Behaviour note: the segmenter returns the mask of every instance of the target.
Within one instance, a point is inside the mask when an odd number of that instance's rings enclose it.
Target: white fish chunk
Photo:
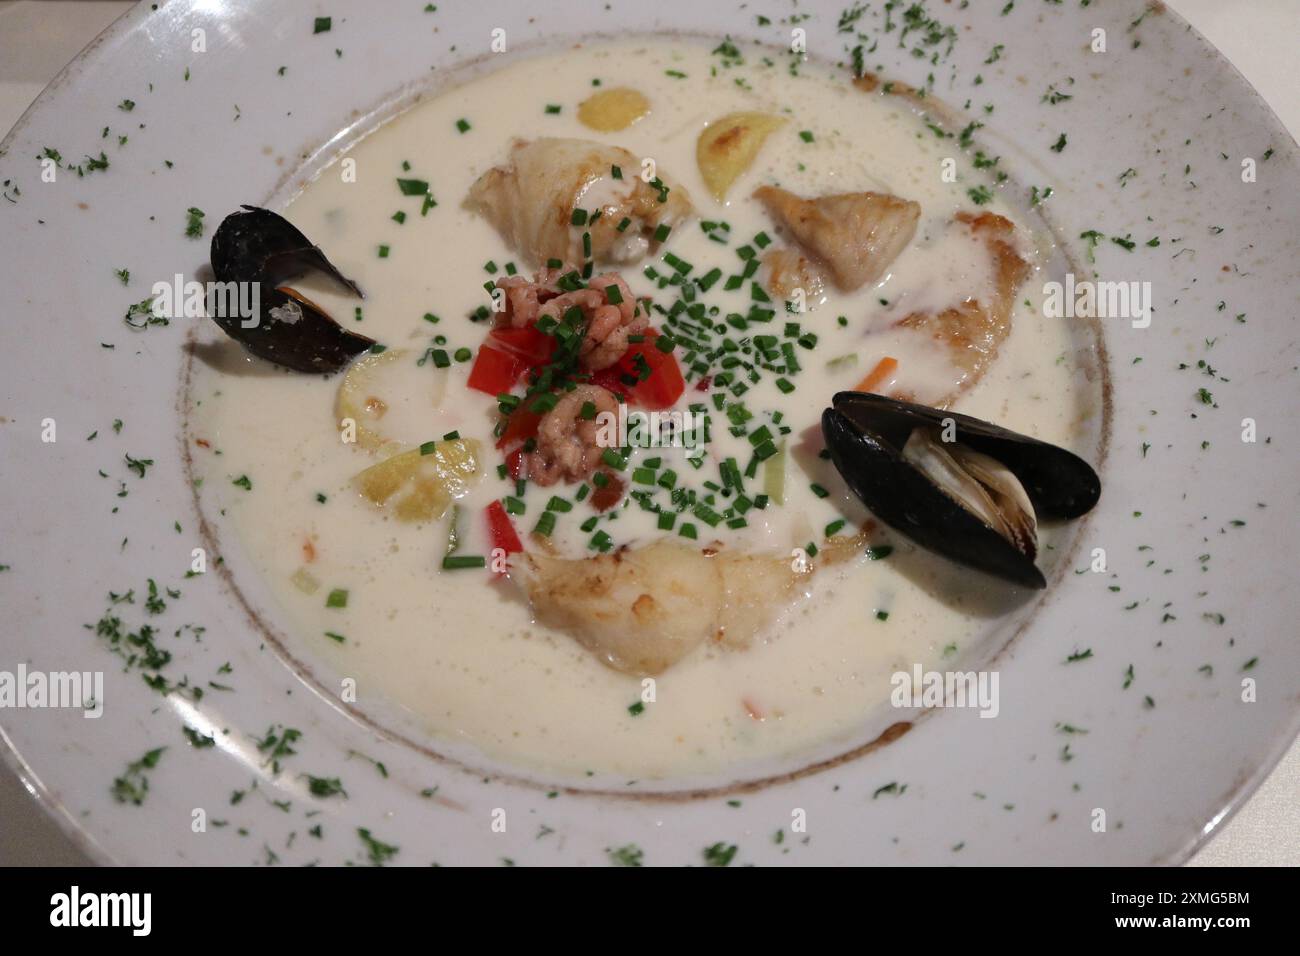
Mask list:
[[[694,212],[687,190],[659,174],[660,186],[641,180],[641,160],[626,149],[578,139],[541,138],[513,141],[507,164],[488,169],[471,187],[464,206],[489,220],[512,248],[535,269],[554,259],[577,264],[584,260],[582,233],[590,232],[592,257],[597,263],[633,264],[661,245],[654,237],[662,225],[672,229],[686,220]],[[594,223],[573,224],[574,209],[581,209],[589,215],[601,213]],[[629,222],[622,230],[618,228],[625,218]]]
[[[749,646],[780,614],[808,594],[807,588],[816,569],[863,553],[867,533],[833,539],[814,562],[801,563],[786,555],[691,547],[667,540],[589,558],[567,559],[529,551],[517,560],[511,574],[521,581],[539,622],[567,633],[612,668],[640,676],[662,673],[703,644],[715,642],[736,650]]]

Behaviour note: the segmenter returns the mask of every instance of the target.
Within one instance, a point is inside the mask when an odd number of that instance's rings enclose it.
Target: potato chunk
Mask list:
[[[725,116],[711,124],[701,133],[697,142],[697,162],[704,181],[716,200],[724,201],[728,190],[738,177],[750,168],[767,138],[786,122],[782,117],[759,112],[737,112]]]
[[[382,508],[390,510],[398,520],[414,523],[434,520],[442,516],[452,501],[466,492],[480,475],[478,464],[479,443],[471,439],[432,442],[432,449],[415,449],[397,454],[360,472],[353,480],[361,496]]]
[[[637,90],[625,87],[618,87],[597,92],[580,104],[577,113],[579,121],[591,129],[602,132],[614,132],[626,129],[649,113],[650,104],[647,98]]]
[[[336,394],[335,407],[336,424],[342,429],[344,420],[354,421],[356,444],[367,451],[376,451],[387,441],[376,426],[387,410],[388,404],[381,396],[384,371],[396,361],[409,355],[407,350],[395,349],[377,353],[368,353],[352,364],[345,375]]]

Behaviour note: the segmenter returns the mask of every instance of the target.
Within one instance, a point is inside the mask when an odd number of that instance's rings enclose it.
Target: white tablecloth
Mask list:
[[[1300,0],[1165,0],[1225,54],[1266,99],[1294,136],[1300,137]],[[69,0],[0,2],[0,130],[7,131],[55,74],[104,28],[132,5],[124,2],[73,2]],[[1300,742],[1293,747],[1258,792],[1192,861],[1192,865],[1300,865]],[[0,766],[0,865],[85,864],[85,858],[41,811],[12,773]]]

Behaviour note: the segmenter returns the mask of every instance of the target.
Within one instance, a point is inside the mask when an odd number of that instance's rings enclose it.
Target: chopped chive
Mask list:
[[[442,562],[443,569],[450,570],[486,568],[486,560],[484,556],[464,555],[450,555],[445,557]]]
[[[396,181],[402,194],[409,196],[421,196],[429,193],[429,182],[419,179],[410,179],[398,178]]]

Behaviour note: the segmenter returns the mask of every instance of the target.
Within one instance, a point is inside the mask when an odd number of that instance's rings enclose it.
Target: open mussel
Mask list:
[[[950,559],[1023,586],[1043,589],[1046,580],[1035,564],[1038,518],[1072,519],[1087,513],[1100,497],[1100,481],[1092,467],[1071,452],[969,416],[866,393],[841,392],[822,416],[822,430],[832,461],[850,488],[879,519],[925,548]]]
[[[210,315],[221,328],[253,354],[295,371],[330,374],[343,368],[357,355],[376,345],[373,339],[348,331],[308,299],[285,284],[310,272],[323,272],[347,292],[360,298],[363,294],[356,283],[342,275],[328,260],[324,253],[287,220],[270,210],[245,205],[224,219],[212,237],[210,256],[212,268],[218,284],[255,283],[257,305],[255,315],[240,315],[229,309],[209,308]]]

